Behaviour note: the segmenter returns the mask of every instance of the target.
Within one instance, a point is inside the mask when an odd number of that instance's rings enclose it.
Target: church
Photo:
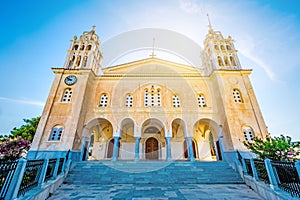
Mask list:
[[[28,158],[41,158],[65,155],[70,150],[73,160],[131,160],[135,161],[144,160],[175,161],[173,160],[210,161],[227,160],[236,150],[247,151],[242,141],[252,141],[255,136],[265,138],[268,134],[267,129],[249,77],[252,70],[242,68],[231,36],[225,38],[220,31],[215,31],[210,25],[203,43],[203,49],[197,53],[201,59],[201,66],[192,66],[158,58],[153,55],[143,59],[106,67],[102,66],[102,60],[105,55],[101,50],[101,42],[94,28],[85,32],[78,38],[74,36],[67,54],[64,66],[60,68],[52,68],[55,75],[31,148],[28,154]]]

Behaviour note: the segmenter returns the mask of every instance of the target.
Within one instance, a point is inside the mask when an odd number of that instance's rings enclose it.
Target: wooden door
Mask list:
[[[153,160],[158,160],[158,152],[159,146],[158,148],[158,143],[157,139],[156,139],[152,137],[148,139],[147,138],[146,145],[146,159]]]
[[[108,144],[107,154],[107,158],[112,158],[114,145],[114,139],[111,139]]]

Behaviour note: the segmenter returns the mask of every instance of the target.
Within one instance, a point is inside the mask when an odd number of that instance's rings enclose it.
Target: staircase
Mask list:
[[[118,184],[235,184],[244,183],[240,175],[231,168],[228,163],[224,162],[178,162],[141,161],[137,162],[129,161],[119,161],[115,162],[107,161],[87,161],[83,162],[77,162],[68,175],[64,183],[77,185],[88,184],[99,184],[103,185]]]

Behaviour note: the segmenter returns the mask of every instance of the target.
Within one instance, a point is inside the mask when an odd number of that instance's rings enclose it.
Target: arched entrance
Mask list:
[[[188,158],[188,147],[186,139],[184,142],[184,158]],[[195,142],[196,141],[192,140],[192,145],[193,155],[195,159],[197,156],[196,151],[196,147]]]
[[[109,120],[102,118],[96,118],[87,123],[87,124],[84,129],[84,137],[89,139],[83,143],[84,148],[87,151],[83,151],[83,156],[85,152],[89,154],[89,159],[94,160],[100,160],[108,158],[108,156],[111,156],[109,152],[113,152],[109,150],[114,148],[113,147],[113,140],[111,140],[113,136],[113,128],[111,123]]]
[[[119,144],[121,145],[120,148],[119,154],[119,159],[124,160],[130,160],[134,159],[135,151],[135,147],[134,128],[134,122],[133,120],[129,118],[124,118],[126,119],[122,120],[120,127],[121,127],[121,138]]]
[[[163,123],[160,120],[151,118],[145,121],[142,126],[142,131],[141,142],[143,145],[143,150],[144,154],[141,158],[152,160],[156,160],[165,159],[166,155],[165,149],[166,145],[165,138],[165,132]]]
[[[181,119],[177,118],[172,121],[172,133],[171,144],[171,148],[172,158],[175,160],[181,160],[185,158],[187,158],[187,156],[185,156],[185,152],[187,155],[187,149],[185,145],[184,145],[186,129],[185,122]]]
[[[210,119],[202,119],[197,121],[194,125],[194,138],[198,146],[198,155],[200,160],[205,160],[209,161],[214,160],[222,160],[222,152],[219,139],[219,135],[222,131],[219,125],[214,121]]]
[[[153,160],[158,160],[158,151],[159,147],[158,144],[159,146],[157,139],[153,138],[155,137],[151,137],[146,140],[146,146],[145,150],[146,156],[145,154],[146,159]]]

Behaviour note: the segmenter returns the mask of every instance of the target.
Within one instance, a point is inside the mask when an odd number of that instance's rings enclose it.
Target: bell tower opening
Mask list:
[[[90,31],[86,31],[81,35],[79,39],[78,39],[76,35],[71,42],[70,48],[69,48],[67,56],[64,67],[66,69],[90,69],[97,75],[102,72],[101,71],[101,64],[102,58],[103,56],[101,51],[100,50],[100,45],[101,43],[98,36],[95,32],[95,26],[92,27],[94,28]]]

